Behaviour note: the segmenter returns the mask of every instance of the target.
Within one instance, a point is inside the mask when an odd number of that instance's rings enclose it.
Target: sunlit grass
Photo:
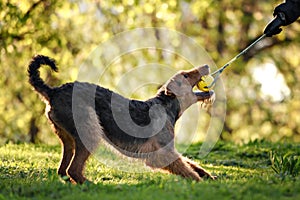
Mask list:
[[[219,142],[208,156],[202,159],[198,159],[198,150],[201,144],[192,145],[185,153],[185,155],[195,160],[212,173],[218,176],[217,181],[206,180],[199,183],[176,176],[156,171],[147,170],[149,171],[133,172],[121,171],[113,167],[107,166],[98,161],[96,157],[92,157],[89,161],[86,168],[86,176],[94,183],[81,185],[72,185],[68,183],[64,183],[56,174],[56,170],[58,166],[60,158],[60,146],[35,145],[21,144],[18,145],[10,144],[0,147],[0,199],[104,199],[284,199],[288,198],[295,199],[300,199],[300,181],[299,174],[292,176],[286,175],[284,179],[280,178],[272,168],[272,161],[270,158],[270,152],[276,151],[283,155],[290,151],[295,155],[300,155],[300,150],[299,145],[290,143],[282,144],[274,144],[261,141],[257,141],[248,144],[239,146],[227,143]]]

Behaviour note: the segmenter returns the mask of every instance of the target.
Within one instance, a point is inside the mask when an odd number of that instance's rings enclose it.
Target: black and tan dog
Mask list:
[[[127,156],[143,159],[149,167],[163,169],[186,178],[190,178],[199,181],[204,177],[215,178],[197,164],[188,159],[181,156],[176,150],[174,144],[174,126],[177,120],[188,107],[197,102],[208,105],[212,104],[214,100],[214,96],[213,92],[193,92],[193,88],[200,80],[203,75],[209,74],[209,66],[198,67],[188,71],[181,71],[169,79],[166,84],[162,86],[154,97],[146,101],[129,100],[107,89],[93,84],[80,82],[67,83],[59,87],[51,87],[45,84],[40,77],[39,68],[43,65],[49,65],[53,71],[58,71],[54,61],[48,57],[40,55],[36,55],[32,60],[28,69],[30,83],[34,88],[43,98],[47,105],[46,114],[61,141],[63,149],[63,154],[60,166],[57,173],[62,176],[68,176],[70,181],[77,183],[83,183],[86,179],[83,174],[84,166],[87,159],[99,144],[100,140],[103,140],[123,154]]]

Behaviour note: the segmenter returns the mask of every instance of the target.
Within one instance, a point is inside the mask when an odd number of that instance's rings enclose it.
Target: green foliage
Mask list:
[[[200,149],[200,144],[194,144],[185,154],[219,177],[216,181],[206,180],[199,183],[172,175],[159,172],[155,172],[131,173],[118,170],[102,164],[93,158],[90,159],[86,168],[86,176],[94,182],[81,185],[71,185],[60,180],[56,174],[60,156],[60,148],[57,146],[18,144],[20,145],[9,144],[0,147],[0,199],[99,199],[190,199],[284,199],[288,198],[293,199],[300,199],[300,194],[299,190],[300,184],[299,176],[289,179],[279,180],[271,168],[272,164],[266,151],[276,151],[284,154],[288,152],[299,154],[299,145],[291,143],[271,143],[263,141],[257,141],[243,145],[234,145],[229,143],[219,142],[208,156],[200,160],[196,151]]]
[[[293,153],[289,153],[282,155],[276,153],[271,151],[270,154],[270,159],[272,164],[272,168],[277,175],[282,179],[284,179],[288,176],[290,176],[295,177],[299,175],[300,171],[300,159],[299,154],[297,155]]]

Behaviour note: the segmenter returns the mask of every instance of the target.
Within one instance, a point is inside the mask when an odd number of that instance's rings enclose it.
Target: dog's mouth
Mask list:
[[[198,83],[202,80],[203,76],[209,75],[210,71],[210,69],[208,65],[204,65],[193,69],[189,71],[186,71],[183,75],[189,82],[192,87],[193,88],[198,85]]]
[[[165,85],[164,89],[164,93],[169,96],[173,96],[190,98],[193,96],[200,100],[206,99],[210,97],[210,93],[205,91],[199,92],[199,90],[195,93],[194,87],[196,87],[201,80],[202,80],[203,76],[209,75],[210,70],[208,65],[204,65],[204,66],[197,67],[187,71],[182,71],[177,74],[168,81]],[[191,95],[192,92],[192,96]]]
[[[214,95],[214,91],[202,92],[196,91],[198,92],[194,92],[194,93],[196,96],[198,100],[198,101],[208,99],[212,96]]]
[[[210,91],[208,90],[208,86],[204,86],[204,89],[207,89],[207,91],[199,91],[199,85],[198,85],[201,80],[202,82],[203,77],[209,75],[210,71],[210,69],[208,65],[204,65],[204,66],[199,67],[195,69],[194,74],[193,72],[189,74],[190,78],[190,83],[193,89],[195,88],[197,90],[193,91],[193,92],[195,96],[196,96],[198,101],[202,101],[208,99],[210,99],[213,95],[214,97],[214,91]]]

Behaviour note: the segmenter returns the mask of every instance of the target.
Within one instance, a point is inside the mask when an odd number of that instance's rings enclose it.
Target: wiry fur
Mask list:
[[[201,102],[208,105],[213,103],[214,99],[213,92],[206,93],[202,92],[195,93],[191,90],[200,80],[203,75],[207,75],[210,72],[208,66],[199,67],[188,71],[182,71],[176,74],[163,86],[159,90],[156,96],[146,101],[129,100],[107,89],[93,84],[80,82],[68,83],[58,87],[51,87],[45,84],[40,77],[39,69],[41,65],[49,65],[54,71],[58,71],[54,61],[46,56],[38,55],[33,58],[28,69],[30,83],[39,94],[43,96],[48,106],[46,113],[54,128],[56,133],[62,142],[63,154],[60,166],[57,173],[62,176],[68,176],[70,181],[77,183],[83,183],[86,179],[83,174],[85,163],[92,152],[96,149],[101,138],[105,140],[120,152],[127,156],[144,159],[146,164],[151,167],[163,169],[186,178],[190,178],[199,181],[204,177],[214,178],[197,164],[188,159],[181,156],[176,150],[174,144],[174,126],[177,120],[188,107],[197,102]],[[145,127],[142,131],[134,134],[129,133],[122,128],[123,125],[131,127],[133,124],[127,123],[127,117],[121,120],[122,125],[115,119],[116,113],[122,117],[124,112],[129,109],[130,118],[134,123],[134,126]],[[159,105],[165,110],[166,116],[164,125],[158,132],[152,135],[151,119],[157,122],[162,121],[162,114],[158,112],[152,112],[151,109],[154,105]],[[118,99],[113,105],[112,98]]]

